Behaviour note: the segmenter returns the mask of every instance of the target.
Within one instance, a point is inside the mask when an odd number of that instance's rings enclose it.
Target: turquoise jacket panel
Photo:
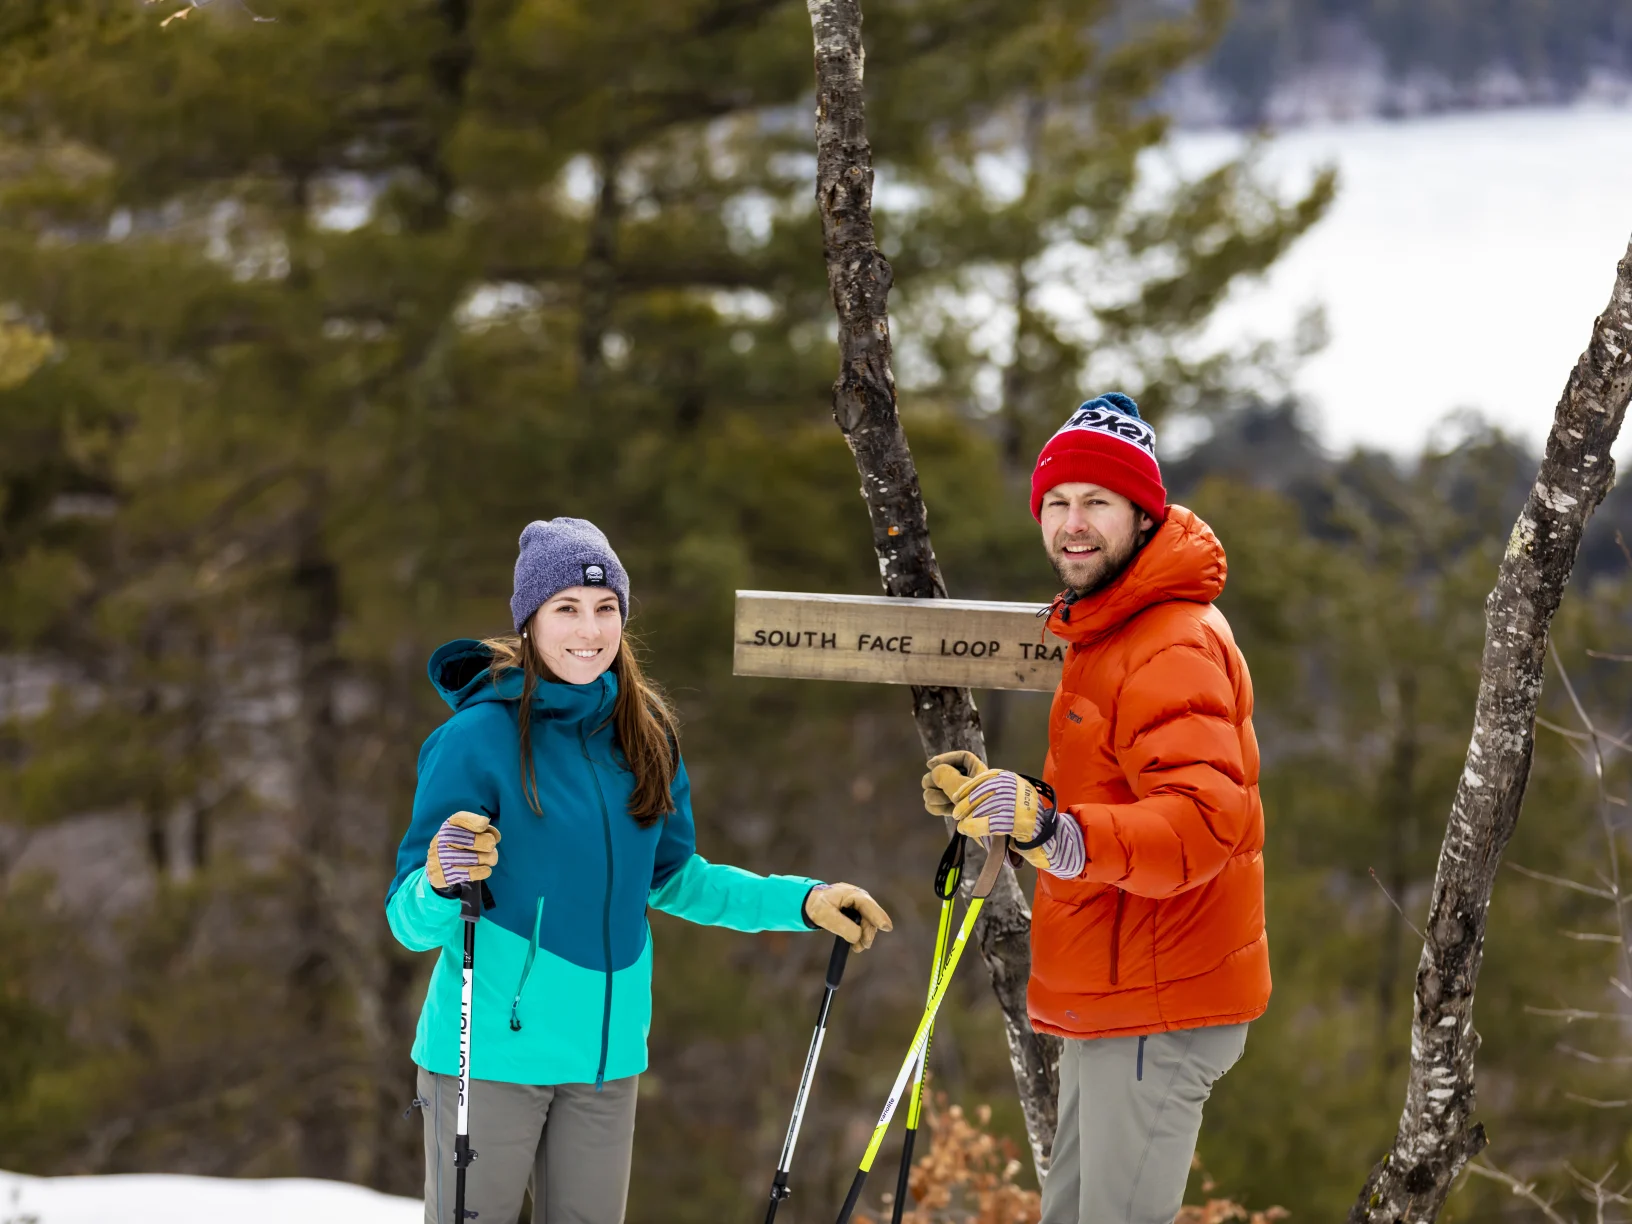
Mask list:
[[[618,685],[610,671],[588,685],[540,683],[534,696],[531,738],[542,817],[530,809],[522,789],[517,718],[523,678],[515,671],[491,677],[487,650],[475,641],[455,641],[440,648],[430,659],[431,680],[455,712],[422,746],[412,821],[398,851],[397,871],[387,895],[387,917],[396,939],[411,950],[440,950],[415,1038],[413,1060],[436,1074],[457,1074],[463,936],[458,901],[432,890],[423,870],[430,841],[446,817],[462,810],[488,813],[503,834],[490,886],[494,904],[477,924],[471,1060],[474,1077],[529,1084],[590,1083],[644,1071],[651,1018],[651,944],[647,905],[692,921],[742,930],[804,930],[803,897],[818,882],[804,877],[764,876],[708,862],[696,853],[689,784],[683,760],[676,771],[673,814],[643,830],[627,812],[635,782],[617,746],[611,715]]]

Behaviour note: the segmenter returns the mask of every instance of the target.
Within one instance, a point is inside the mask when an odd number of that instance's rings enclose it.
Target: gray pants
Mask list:
[[[476,1224],[517,1224],[526,1190],[531,1187],[534,1204],[532,1224],[623,1224],[629,1184],[638,1076],[606,1082],[598,1094],[593,1085],[529,1086],[473,1079],[469,1112],[470,1146],[477,1154],[467,1173],[466,1211],[476,1213]],[[426,1162],[425,1224],[452,1224],[455,1192],[454,1152],[458,1078],[434,1075],[420,1067],[417,1092],[423,1102]]]
[[[1041,1224],[1170,1224],[1180,1209],[1202,1120],[1202,1109],[1215,1082],[1237,1062],[1244,1051],[1247,1024],[1166,1032],[1140,1037],[1064,1041],[1061,1057],[1058,1121],[1051,1165],[1042,1190]]]

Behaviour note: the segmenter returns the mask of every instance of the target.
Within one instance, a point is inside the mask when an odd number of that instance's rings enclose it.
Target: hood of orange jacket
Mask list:
[[[1033,918],[1033,971],[1028,1000],[1034,1027],[1068,1037],[1120,1036],[1250,1020],[1264,1012],[1271,991],[1263,898],[1263,824],[1250,675],[1223,615],[1213,605],[1228,575],[1224,550],[1210,528],[1191,511],[1175,505],[1125,571],[1107,587],[1081,599],[1062,596],[1051,609],[1049,629],[1071,644],[1051,712],[1045,777],[1055,788],[1060,808],[1082,827],[1088,860],[1082,875],[1069,881],[1040,875]]]

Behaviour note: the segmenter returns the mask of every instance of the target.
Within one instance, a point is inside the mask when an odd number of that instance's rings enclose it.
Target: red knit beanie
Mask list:
[[[1048,490],[1066,483],[1081,482],[1095,484],[1126,497],[1158,523],[1166,514],[1166,495],[1154,449],[1154,430],[1140,418],[1135,401],[1123,394],[1112,391],[1082,404],[1042,449],[1032,475],[1031,507],[1034,518],[1039,518],[1043,498]]]

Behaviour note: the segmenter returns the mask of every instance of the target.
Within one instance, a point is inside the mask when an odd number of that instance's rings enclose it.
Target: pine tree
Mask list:
[[[0,1162],[39,1170],[164,1168],[338,1176],[415,1193],[418,1128],[396,1120],[412,1089],[406,1053],[426,965],[394,948],[378,912],[422,737],[442,716],[421,677],[423,657],[444,638],[503,630],[515,535],[528,519],[576,512],[602,523],[636,578],[634,629],[682,702],[705,854],[751,867],[857,878],[893,901],[909,931],[942,831],[918,812],[916,744],[887,694],[729,678],[729,610],[736,587],[867,591],[876,580],[849,459],[826,411],[834,357],[809,178],[809,22],[793,0],[261,2],[274,24],[219,6],[163,27],[161,10],[110,0],[14,0],[0,15],[0,254],[9,370],[0,394],[0,655],[57,683],[49,703],[7,707],[0,822],[74,832],[87,811],[139,832],[140,857],[85,851],[60,865],[65,884],[123,874],[139,891],[111,943],[80,939],[86,911],[68,908],[28,1005],[62,1017],[78,1037],[0,1075],[9,1098]],[[900,294],[903,343],[924,356],[904,396],[941,552],[955,593],[1047,597],[1016,475],[1039,438],[1118,352],[1154,413],[1190,410],[1186,346],[1234,278],[1261,270],[1321,213],[1330,184],[1288,202],[1266,194],[1241,164],[1147,202],[1140,170],[1166,133],[1149,106],[1166,73],[1204,50],[1220,15],[1148,29],[1101,0],[881,2],[869,5],[870,99]],[[813,946],[673,928],[657,919],[658,1015],[635,1208],[678,1221],[718,1219],[774,1154],[805,1031]],[[905,940],[880,948],[836,1028],[848,1050],[800,1145],[811,1204],[850,1164],[846,1127],[921,1001],[920,950]],[[946,1079],[993,1096],[998,1124],[1020,1135],[990,992],[971,980],[938,1045]],[[1040,299],[1052,247],[1111,268],[1163,267],[1093,306],[1082,335]],[[1037,703],[1015,702],[1004,737],[1015,759],[1042,757]],[[971,348],[953,296],[986,283],[996,292],[964,302],[1012,340]],[[1006,191],[991,159],[1018,143],[1026,154]],[[0,912],[19,921],[34,897],[19,882]]]

